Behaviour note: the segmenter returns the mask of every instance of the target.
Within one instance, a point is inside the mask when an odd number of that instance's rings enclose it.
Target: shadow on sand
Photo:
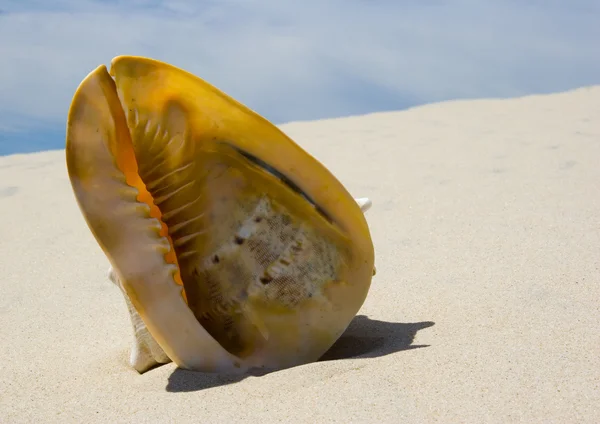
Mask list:
[[[427,345],[412,345],[415,336],[418,331],[434,325],[434,322],[406,323],[400,323],[372,320],[362,314],[355,317],[345,332],[318,362],[356,358],[372,358],[384,356],[406,350],[427,347]],[[197,391],[238,382],[251,375],[258,376],[265,374],[249,373],[241,375],[230,375],[203,373],[183,370],[178,368],[170,375],[166,389],[169,392],[184,392]]]

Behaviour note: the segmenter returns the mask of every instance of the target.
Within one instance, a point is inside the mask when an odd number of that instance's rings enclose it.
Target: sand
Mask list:
[[[106,278],[108,263],[90,233],[76,205],[66,173],[64,151],[0,157],[0,326],[0,422],[215,423],[223,422],[384,423],[600,423],[600,86],[556,94],[501,100],[460,101],[435,104],[404,111],[285,125],[281,127],[336,174],[355,197],[370,196],[374,205],[367,213],[375,246],[377,273],[365,304],[345,334],[322,361],[262,376],[239,378],[182,371],[170,363],[140,376],[127,365],[132,333],[122,294]]]

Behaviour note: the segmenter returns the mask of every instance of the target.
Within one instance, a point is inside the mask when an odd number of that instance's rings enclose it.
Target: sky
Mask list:
[[[97,66],[123,54],[146,56],[173,64],[199,76],[277,124],[404,109],[424,104],[455,99],[511,97],[563,91],[600,83],[600,2],[596,0],[217,0],[128,0],[0,0],[0,155],[64,148],[66,116],[74,91],[83,78]]]

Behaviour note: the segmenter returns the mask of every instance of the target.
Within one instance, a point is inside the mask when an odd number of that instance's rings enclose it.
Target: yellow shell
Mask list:
[[[67,123],[66,160],[74,195],[89,227],[111,264],[111,279],[123,289],[137,338],[130,362],[141,373],[156,364],[173,361],[181,368],[211,372],[245,371],[251,368],[279,369],[317,360],[340,336],[365,301],[374,271],[374,248],[361,205],[328,170],[271,123],[201,79],[171,65],[143,57],[120,56],[113,59],[110,72],[101,64],[82,81],[72,100]]]

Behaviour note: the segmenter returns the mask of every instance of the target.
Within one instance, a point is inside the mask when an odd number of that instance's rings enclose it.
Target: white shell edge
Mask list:
[[[371,208],[372,204],[372,201],[368,198],[364,197],[366,198],[356,198],[355,200],[358,204],[362,212],[364,213]]]
[[[149,332],[141,317],[136,310],[124,289],[117,275],[110,265],[108,272],[108,279],[120,289],[125,299],[129,312],[134,334],[134,340],[130,356],[130,366],[140,373],[143,373],[159,365],[171,362],[171,360]]]

